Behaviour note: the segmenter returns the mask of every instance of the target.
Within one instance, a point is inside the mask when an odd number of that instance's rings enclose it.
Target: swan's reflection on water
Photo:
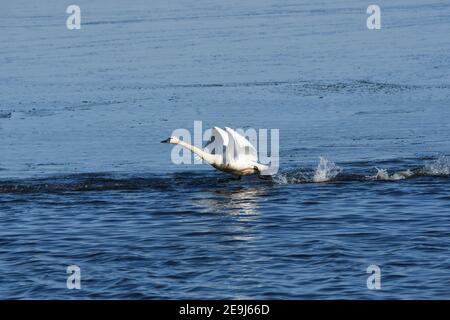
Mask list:
[[[240,246],[245,243],[249,243],[259,238],[256,221],[260,218],[260,205],[267,199],[268,188],[262,187],[239,186],[232,188],[213,188],[205,189],[203,198],[195,200],[195,205],[204,213],[210,215],[216,215],[218,219],[214,219],[214,224],[215,232],[218,232],[218,238],[219,244],[224,245],[227,249],[230,245],[235,246]],[[226,217],[226,219],[219,218]]]
[[[231,189],[219,189],[217,188],[205,190],[211,195],[202,199],[197,199],[196,204],[202,207],[202,210],[206,213],[225,213],[229,215],[245,218],[250,218],[258,215],[258,209],[261,202],[265,201],[268,191],[267,187],[239,187]]]

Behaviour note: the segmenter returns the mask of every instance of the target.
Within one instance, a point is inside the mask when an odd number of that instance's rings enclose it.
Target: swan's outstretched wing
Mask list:
[[[223,148],[227,146],[229,142],[229,138],[227,132],[226,132],[222,129],[218,127],[213,127],[211,130],[211,137],[209,141],[205,144],[204,149],[206,151],[212,154],[222,154],[224,153]]]
[[[231,128],[225,127],[228,134],[229,142],[226,151],[227,159],[228,161],[233,160],[248,160],[257,162],[258,158],[257,151],[253,145],[244,137]]]

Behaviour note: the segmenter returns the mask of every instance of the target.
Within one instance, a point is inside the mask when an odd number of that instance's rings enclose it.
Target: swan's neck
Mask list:
[[[196,154],[201,158],[207,162],[211,164],[214,164],[216,159],[215,159],[214,155],[208,153],[197,147],[187,143],[183,141],[179,141],[178,144]]]

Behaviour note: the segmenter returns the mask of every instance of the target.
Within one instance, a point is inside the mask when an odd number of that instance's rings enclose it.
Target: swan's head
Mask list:
[[[181,141],[176,137],[172,136],[171,137],[165,140],[161,141],[161,143],[177,144]]]

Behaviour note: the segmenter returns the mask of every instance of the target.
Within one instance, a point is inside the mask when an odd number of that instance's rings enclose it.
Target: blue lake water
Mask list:
[[[0,298],[31,299],[153,299],[252,298],[271,299],[450,299],[450,36],[450,4],[446,1],[378,1],[382,11],[382,30],[371,31],[366,28],[367,5],[355,0],[333,1],[171,1],[78,1],[82,14],[82,30],[66,30],[68,1],[4,1],[0,18]],[[170,159],[171,148],[159,142],[178,128],[193,130],[194,121],[203,121],[203,128],[216,127],[280,129],[280,170],[271,181],[247,176],[238,182],[206,165],[174,165]],[[381,268],[381,290],[368,290],[366,267],[374,264]],[[69,290],[66,286],[68,265],[81,267],[81,290]],[[327,180],[317,184],[312,176],[322,172]],[[319,156],[329,160],[318,173]]]

